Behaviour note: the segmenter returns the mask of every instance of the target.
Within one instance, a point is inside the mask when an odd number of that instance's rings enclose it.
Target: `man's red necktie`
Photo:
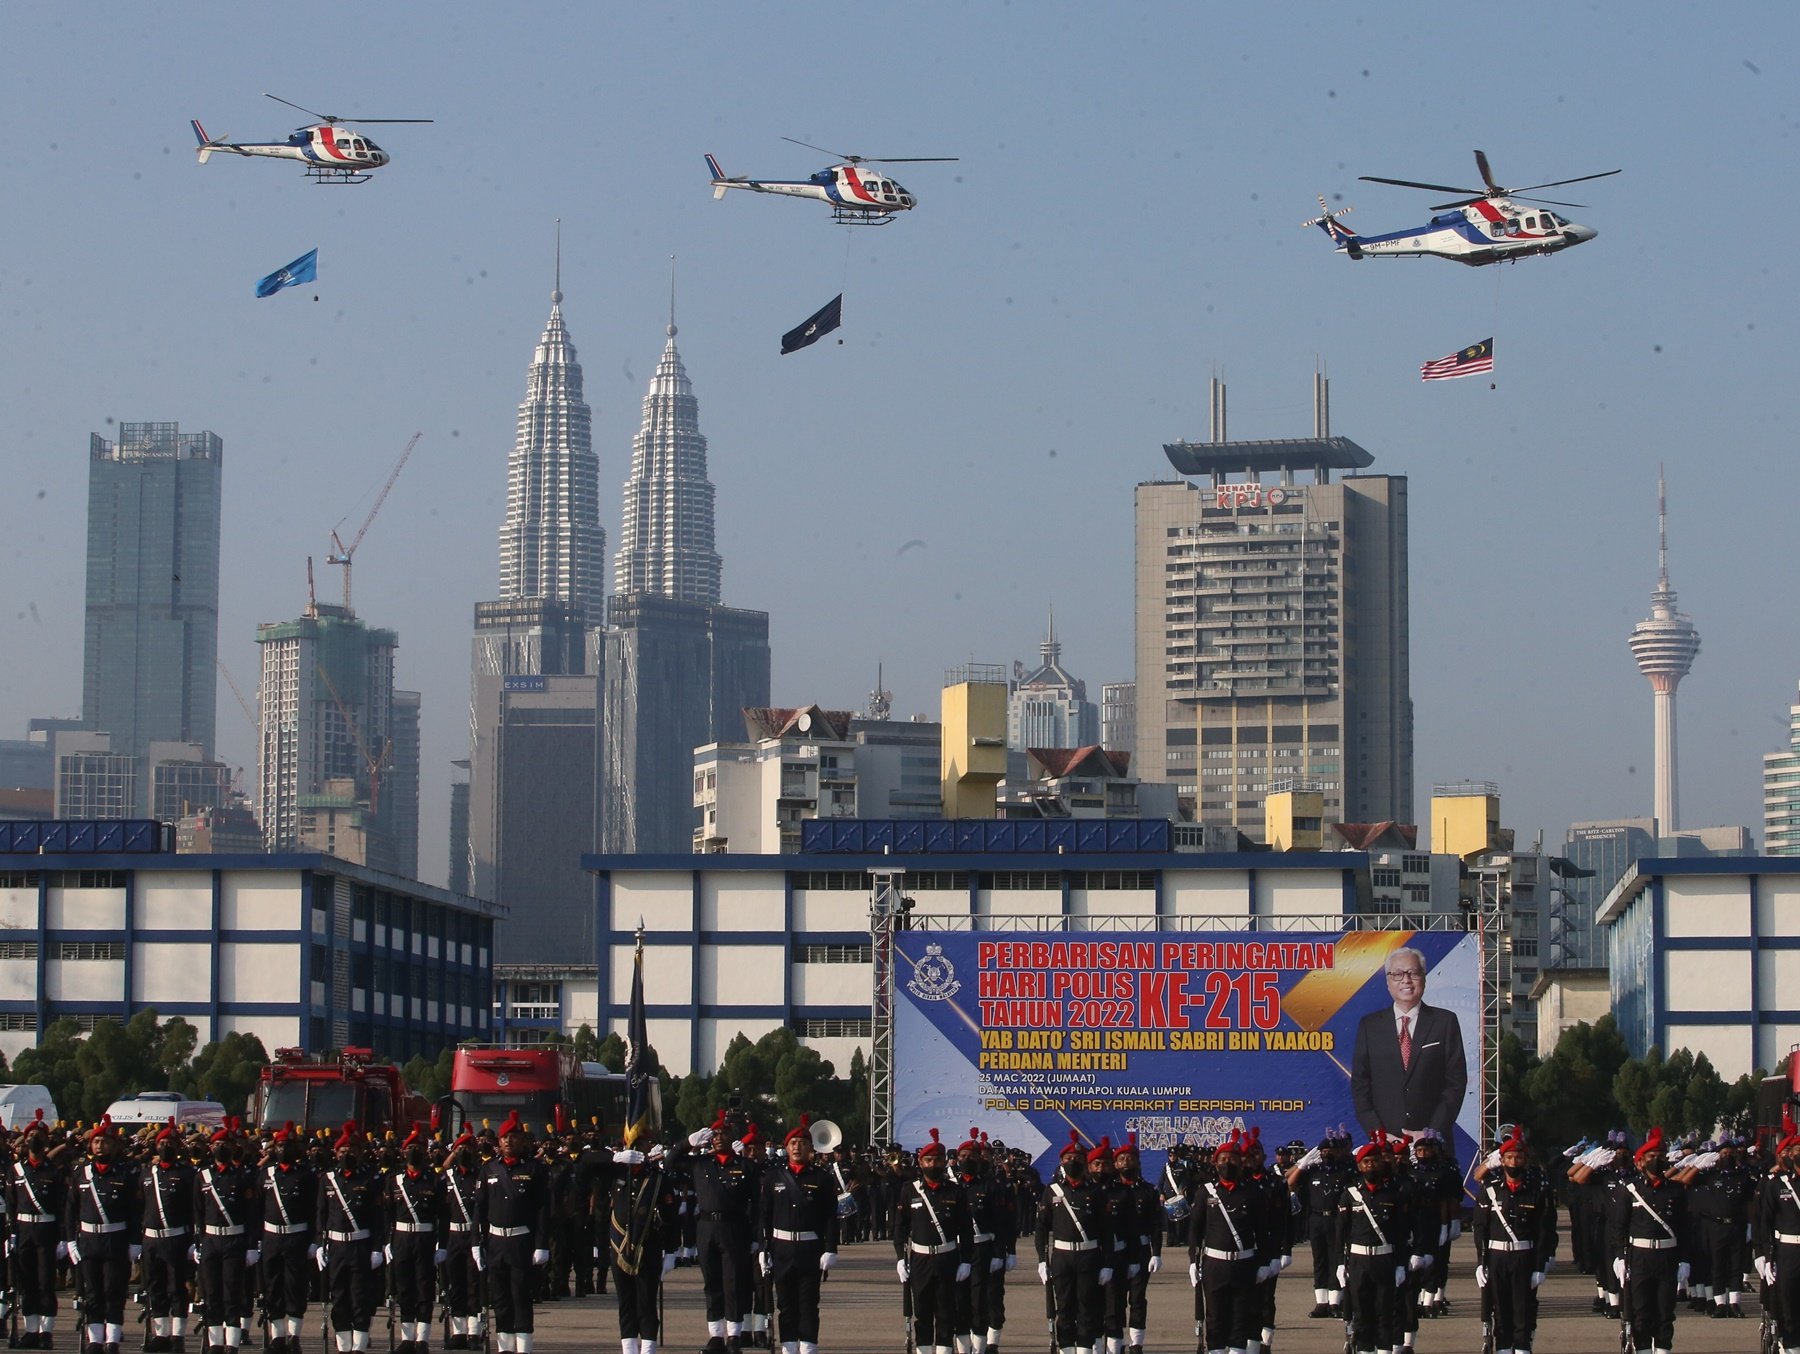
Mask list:
[[[1403,1015],[1400,1020],[1399,1046],[1403,1069],[1410,1070],[1410,1064],[1412,1052],[1412,1040],[1409,1027],[1411,1015]]]

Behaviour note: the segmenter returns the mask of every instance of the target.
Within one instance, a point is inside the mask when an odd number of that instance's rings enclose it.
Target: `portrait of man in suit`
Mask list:
[[[1409,946],[1393,950],[1386,959],[1386,984],[1392,1003],[1366,1016],[1358,1026],[1352,1057],[1351,1081],[1355,1114],[1365,1133],[1379,1128],[1411,1138],[1427,1128],[1435,1129],[1447,1144],[1467,1090],[1468,1072],[1460,1024],[1454,1012],[1424,1003],[1426,962],[1422,954]]]

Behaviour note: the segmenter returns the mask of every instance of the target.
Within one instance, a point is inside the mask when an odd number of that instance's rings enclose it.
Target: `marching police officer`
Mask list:
[[[89,1132],[89,1159],[76,1168],[71,1181],[65,1214],[67,1247],[70,1262],[80,1268],[86,1315],[86,1346],[97,1354],[103,1346],[106,1354],[119,1354],[131,1265],[141,1252],[137,1167],[124,1157],[118,1132],[107,1115]]]
[[[658,1145],[645,1152],[629,1146],[612,1153],[607,1185],[600,1196],[605,1200],[608,1255],[618,1307],[622,1354],[655,1354],[661,1333],[659,1305],[663,1279],[674,1269],[681,1246],[680,1203],[675,1181],[665,1168],[663,1149]]]
[[[1608,1247],[1621,1288],[1635,1350],[1666,1354],[1673,1346],[1677,1289],[1685,1286],[1689,1276],[1690,1225],[1684,1189],[1667,1176],[1662,1130],[1656,1126],[1633,1156],[1637,1177],[1622,1179],[1609,1200]]]
[[[318,1212],[317,1175],[305,1156],[305,1143],[290,1121],[271,1135],[269,1153],[258,1165],[262,1217],[259,1262],[264,1312],[267,1318],[271,1354],[298,1354],[299,1335],[308,1304],[309,1264],[320,1254],[313,1231]]]
[[[959,1289],[959,1327],[968,1330],[971,1354],[997,1354],[1005,1324],[1005,1273],[1015,1265],[1018,1224],[1017,1198],[1010,1182],[1000,1176],[991,1160],[986,1135],[971,1127],[970,1137],[957,1148],[957,1176],[969,1200],[972,1216],[974,1251],[970,1281]]]
[[[1165,1217],[1161,1199],[1155,1187],[1142,1178],[1136,1135],[1133,1131],[1114,1153],[1115,1174],[1119,1182],[1120,1193],[1115,1225],[1118,1233],[1125,1237],[1126,1278],[1115,1275],[1129,1354],[1142,1354],[1147,1324],[1147,1290],[1149,1278],[1161,1269]]]
[[[936,1128],[931,1129],[931,1140],[916,1153],[920,1175],[897,1195],[892,1237],[897,1258],[896,1270],[910,1300],[914,1326],[914,1345],[920,1352],[933,1347],[938,1354],[949,1354],[957,1340],[957,1286],[969,1280],[974,1252],[973,1229],[968,1200],[960,1185],[949,1178],[946,1149]]]
[[[477,1204],[481,1165],[477,1141],[472,1128],[466,1125],[446,1156],[443,1175],[445,1219],[443,1285],[449,1329],[444,1341],[446,1350],[480,1349],[486,1344],[482,1312],[482,1276],[473,1258],[479,1243]]]
[[[1196,1291],[1196,1318],[1202,1327],[1205,1350],[1243,1349],[1262,1322],[1257,1286],[1273,1248],[1265,1233],[1268,1215],[1266,1195],[1245,1177],[1244,1136],[1236,1130],[1213,1151],[1213,1168],[1217,1178],[1199,1185],[1190,1219],[1189,1278]]]
[[[186,1295],[194,1273],[188,1250],[194,1241],[196,1171],[185,1154],[172,1117],[157,1135],[151,1163],[141,1174],[139,1211],[143,1227],[142,1273],[145,1308],[149,1323],[149,1350],[177,1354],[185,1350]]]
[[[740,1123],[721,1110],[713,1125],[696,1133],[689,1141],[696,1149],[709,1148],[692,1161],[691,1172],[696,1229],[695,1240],[704,1289],[708,1338],[704,1354],[740,1354],[742,1319],[751,1306],[752,1272],[752,1238],[757,1197],[757,1176],[741,1155],[741,1143],[734,1143],[734,1131]]]
[[[1477,1257],[1476,1281],[1490,1292],[1494,1349],[1530,1354],[1538,1313],[1538,1288],[1554,1258],[1557,1242],[1556,1208],[1550,1185],[1543,1173],[1528,1164],[1525,1144],[1517,1128],[1499,1149],[1502,1171],[1485,1176],[1476,1201],[1474,1225]]]
[[[782,1354],[818,1354],[820,1288],[835,1262],[839,1239],[836,1180],[817,1164],[806,1115],[783,1139],[784,1161],[765,1170],[760,1190],[759,1229],[764,1245],[758,1265],[772,1279]]]
[[[473,1253],[477,1265],[486,1271],[498,1350],[503,1354],[531,1354],[534,1332],[533,1294],[536,1268],[548,1264],[549,1198],[545,1167],[532,1156],[531,1136],[514,1111],[500,1129],[500,1154],[485,1164],[477,1194],[480,1247]]]
[[[1755,1231],[1756,1269],[1766,1286],[1765,1297],[1770,1298],[1782,1354],[1800,1351],[1800,1134],[1789,1119],[1785,1126],[1788,1132],[1776,1145],[1776,1169],[1762,1181],[1757,1202]]]
[[[18,1347],[52,1349],[57,1300],[56,1263],[67,1251],[58,1214],[66,1205],[67,1170],[60,1159],[67,1150],[65,1143],[52,1148],[41,1108],[25,1131],[23,1146],[11,1164],[8,1182],[8,1209],[14,1229],[13,1279],[24,1324]]]
[[[379,1297],[373,1273],[384,1264],[385,1221],[383,1205],[384,1182],[376,1169],[364,1163],[364,1143],[354,1121],[348,1121],[334,1144],[335,1164],[323,1174],[318,1187],[317,1231],[321,1245],[320,1262],[328,1276],[331,1322],[339,1352],[368,1350],[370,1346],[370,1328]]]
[[[396,1301],[400,1354],[428,1354],[436,1285],[436,1265],[448,1255],[442,1244],[444,1188],[438,1175],[430,1166],[426,1143],[416,1123],[402,1145],[403,1165],[390,1176],[385,1192],[390,1238],[384,1256],[388,1265],[390,1290]]]
[[[1084,1151],[1074,1130],[1061,1152],[1058,1175],[1045,1190],[1037,1210],[1035,1240],[1040,1281],[1050,1288],[1053,1298],[1055,1345],[1064,1354],[1093,1349],[1104,1325],[1103,1289],[1114,1278],[1111,1268],[1113,1253],[1112,1221],[1106,1196],[1088,1181],[1089,1154]]]
[[[1402,1324],[1401,1299],[1415,1253],[1415,1211],[1408,1195],[1394,1182],[1392,1156],[1385,1131],[1377,1129],[1374,1137],[1354,1154],[1359,1176],[1342,1190],[1338,1206],[1338,1248],[1343,1257],[1337,1272],[1352,1329],[1353,1348],[1359,1352],[1391,1349],[1401,1343]]]
[[[260,1238],[260,1209],[255,1177],[238,1162],[233,1139],[234,1120],[228,1120],[208,1140],[211,1160],[195,1177],[194,1207],[197,1224],[197,1243],[189,1252],[199,1269],[203,1319],[208,1350],[241,1347],[252,1308],[248,1271],[261,1258],[255,1244]]]

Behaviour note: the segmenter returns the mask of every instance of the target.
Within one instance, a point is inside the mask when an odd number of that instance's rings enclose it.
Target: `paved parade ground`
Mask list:
[[[891,1245],[882,1241],[847,1246],[823,1291],[820,1354],[901,1354],[906,1339]],[[1592,1314],[1593,1280],[1561,1266],[1545,1281],[1535,1354],[1616,1354],[1620,1347],[1618,1323]],[[616,1306],[609,1296],[539,1304],[536,1350],[609,1354],[617,1350]],[[1473,1277],[1473,1250],[1465,1237],[1453,1251],[1450,1315],[1422,1322],[1416,1343],[1421,1354],[1477,1354],[1481,1347],[1477,1293]],[[1151,1281],[1147,1354],[1192,1354],[1196,1345],[1185,1256],[1170,1255],[1168,1266]],[[1273,1348],[1278,1354],[1342,1354],[1344,1329],[1337,1321],[1308,1319],[1312,1298],[1306,1275],[1291,1268],[1279,1286],[1280,1320]],[[1008,1320],[1004,1354],[1044,1354],[1048,1346],[1043,1295],[1032,1264],[1022,1250],[1018,1268],[1007,1278]],[[1682,1310],[1677,1323],[1675,1348],[1683,1354],[1749,1354],[1756,1349],[1760,1310],[1748,1295],[1744,1320],[1717,1320]],[[668,1330],[660,1347],[669,1354],[696,1354],[706,1340],[698,1269],[682,1267],[669,1276],[664,1300]],[[377,1345],[386,1337],[377,1316]]]

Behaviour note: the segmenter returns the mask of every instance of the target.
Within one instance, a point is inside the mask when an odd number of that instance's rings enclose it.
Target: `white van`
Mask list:
[[[19,1085],[0,1085],[0,1126],[10,1131],[16,1131],[38,1117],[39,1109],[45,1122],[54,1125],[60,1117],[47,1087],[37,1084]]]
[[[113,1102],[106,1111],[113,1123],[128,1132],[146,1125],[165,1125],[172,1116],[180,1128],[196,1124],[216,1129],[222,1125],[226,1116],[225,1108],[220,1102],[187,1099],[174,1092],[145,1092],[133,1097]]]

